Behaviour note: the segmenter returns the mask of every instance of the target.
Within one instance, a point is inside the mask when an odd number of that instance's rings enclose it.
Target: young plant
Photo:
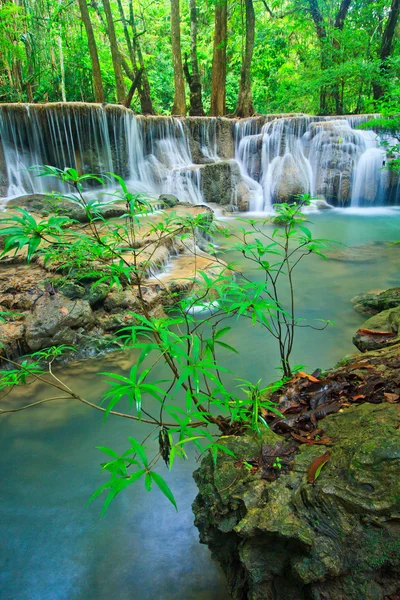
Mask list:
[[[312,254],[323,257],[322,250],[328,246],[327,240],[314,240],[301,209],[310,199],[303,195],[295,205],[278,205],[272,222],[238,219],[244,224],[237,233],[210,222],[208,215],[180,216],[174,213],[151,219],[151,202],[130,193],[124,181],[117,176],[108,174],[120,185],[111,202],[125,205],[125,213],[117,220],[105,221],[99,202],[86,202],[83,185],[90,179],[102,184],[105,179],[91,175],[80,176],[74,169],[59,170],[52,167],[40,167],[39,175],[57,177],[73,189],[72,196],[64,196],[84,210],[87,223],[79,225],[64,217],[51,217],[38,222],[30,215],[4,217],[11,240],[4,251],[19,254],[27,247],[26,260],[40,260],[47,268],[51,268],[62,282],[75,281],[94,289],[100,285],[131,291],[135,298],[136,310],[127,312],[130,322],[115,335],[126,349],[135,351],[137,358],[128,375],[103,371],[109,386],[100,404],[92,403],[78,394],[53,373],[51,365],[59,352],[52,349],[31,355],[18,362],[2,357],[13,368],[0,371],[0,385],[4,388],[26,383],[28,379],[37,379],[50,385],[60,393],[46,401],[71,398],[104,413],[105,418],[115,416],[153,425],[152,434],[158,441],[158,452],[149,458],[145,442],[129,437],[127,449],[122,454],[105,447],[98,448],[110,458],[101,467],[109,478],[94,494],[92,499],[107,491],[103,511],[119,493],[141,479],[148,491],[154,484],[176,506],[174,497],[166,482],[155,469],[161,458],[171,469],[177,459],[186,459],[186,445],[192,445],[202,454],[209,451],[215,463],[220,452],[232,454],[215,436],[216,431],[224,435],[240,435],[249,430],[260,436],[268,426],[265,416],[270,413],[280,416],[279,406],[271,400],[271,394],[291,378],[294,371],[290,362],[297,326],[304,326],[295,313],[295,288],[293,272],[303,258]],[[225,341],[230,329],[224,321],[232,317],[248,319],[276,340],[283,376],[280,381],[267,386],[241,379],[235,389],[232,374],[221,360],[221,351],[238,355],[238,349]],[[150,309],[146,297],[147,282],[158,250],[164,244],[177,245],[181,251],[192,256],[195,275],[190,279],[186,295],[165,287],[167,317],[157,318]],[[233,265],[226,265],[211,242],[207,246],[214,256],[214,263],[206,270],[197,269],[197,263],[205,238],[211,233],[235,240],[237,251],[261,274],[255,282]],[[156,374],[160,363],[167,367],[168,375],[161,381]],[[128,399],[129,413],[116,410],[122,399]],[[14,410],[36,406],[36,402]],[[179,395],[183,397],[183,405],[176,400]],[[47,379],[43,365],[47,361]]]

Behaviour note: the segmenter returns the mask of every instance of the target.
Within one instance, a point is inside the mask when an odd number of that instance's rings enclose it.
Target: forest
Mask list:
[[[138,113],[168,115],[233,115],[244,117],[255,114],[302,112],[325,115],[354,114],[396,110],[399,99],[400,52],[396,27],[399,16],[399,0],[245,0],[77,0],[0,0],[0,102],[46,102],[69,101],[121,103]]]

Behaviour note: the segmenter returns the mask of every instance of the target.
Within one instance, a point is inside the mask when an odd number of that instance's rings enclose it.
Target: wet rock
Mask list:
[[[57,294],[51,297],[46,295],[38,299],[35,305],[34,312],[26,320],[26,341],[27,345],[31,351],[36,351],[49,346],[57,346],[62,344],[73,345],[77,343],[81,334],[91,328],[93,324],[93,314],[88,302],[82,299],[72,300]]]
[[[280,172],[276,176],[276,180],[277,182],[273,189],[273,193],[274,201],[278,203],[284,203],[294,201],[297,195],[307,193],[309,185],[307,177],[299,164],[295,160],[291,154],[286,154],[280,161],[276,169]]]
[[[221,442],[236,454],[236,459],[221,453],[215,466],[210,456],[203,460],[200,468],[194,475],[200,491],[192,507],[201,541],[207,544],[226,574],[230,593],[235,600],[381,600],[387,594],[394,594],[398,588],[398,574],[400,566],[400,529],[398,525],[400,506],[400,481],[397,474],[400,464],[400,436],[397,407],[386,403],[380,405],[366,404],[352,407],[325,419],[323,425],[325,434],[334,441],[330,448],[331,460],[322,470],[314,485],[308,483],[307,473],[313,461],[328,450],[323,446],[300,446],[291,469],[271,482],[262,479],[260,471],[251,473],[240,465],[261,455],[265,444],[277,446],[281,438],[267,430],[263,439],[249,436],[221,438]]]
[[[384,310],[400,306],[400,288],[392,288],[379,293],[366,293],[360,294],[351,299],[354,310],[360,313],[373,315]]]
[[[72,300],[79,299],[83,298],[86,294],[86,290],[85,287],[75,282],[69,281],[60,286],[58,289],[63,295]]]
[[[229,160],[201,166],[201,188],[205,201],[219,204],[220,205],[226,205],[230,204],[240,206],[239,210],[247,210],[249,201],[249,189],[242,179],[238,163],[234,160]]]
[[[119,290],[113,290],[109,292],[104,302],[104,307],[107,312],[120,312],[121,309],[129,309],[134,310],[139,307],[138,301],[137,292],[130,289],[125,290],[121,289]]]
[[[164,207],[168,208],[172,208],[178,204],[179,203],[179,199],[175,195],[169,194],[161,194],[158,199],[163,205]]]
[[[22,321],[10,322],[0,323],[0,339],[1,349],[4,353],[6,357],[14,359],[16,358],[24,352],[26,348],[25,343],[25,325]]]
[[[33,212],[45,217],[54,214],[67,217],[81,223],[87,223],[89,220],[85,210],[79,204],[72,201],[57,199],[51,197],[44,194],[33,194],[14,198],[7,203],[7,208],[23,208],[29,212]],[[125,206],[120,206],[113,203],[104,204],[100,204],[92,206],[92,212],[97,214],[105,219],[117,218],[125,214],[126,210]]]
[[[399,341],[400,317],[400,305],[396,308],[385,310],[367,320],[357,332],[353,338],[353,343],[360,351],[364,352],[370,350],[374,350],[395,344]]]

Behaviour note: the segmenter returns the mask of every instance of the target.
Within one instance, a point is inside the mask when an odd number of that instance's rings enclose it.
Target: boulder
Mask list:
[[[280,203],[293,202],[297,195],[308,193],[309,189],[309,184],[307,174],[301,167],[302,165],[296,162],[295,158],[290,154],[285,154],[282,158],[278,160],[274,169],[273,178],[275,182],[272,190],[274,202]]]
[[[238,163],[234,160],[230,160],[204,165],[200,167],[200,185],[205,201],[222,205],[226,205],[230,204],[238,206],[239,210],[248,210],[249,197],[250,193],[248,186],[243,181]]]
[[[28,211],[36,213],[45,216],[56,214],[67,217],[82,223],[88,222],[88,218],[84,209],[77,203],[63,199],[56,199],[44,194],[34,194],[15,198],[6,203],[8,208],[23,208]],[[92,212],[97,213],[106,219],[117,218],[126,213],[126,208],[112,203],[107,204],[97,204],[92,207]]]
[[[360,313],[373,315],[384,310],[400,306],[400,288],[392,288],[379,293],[366,293],[360,294],[351,299],[354,310]]]
[[[73,345],[78,342],[81,334],[91,328],[93,324],[93,314],[89,304],[86,300],[79,299],[71,300],[61,295],[57,294],[50,296],[47,293],[36,301],[33,314],[26,319],[26,343],[31,351],[36,351],[46,347],[62,345],[62,344]]]
[[[400,318],[400,305],[395,308],[385,310],[377,314],[366,321],[356,333],[353,339],[353,344],[362,352],[379,349],[396,344],[399,340]]]
[[[395,594],[399,586],[400,552],[400,480],[398,476],[400,465],[400,431],[398,427],[398,406],[386,403],[377,405],[368,403],[354,406],[323,419],[324,434],[334,442],[329,447],[331,458],[314,483],[308,483],[308,471],[313,461],[327,451],[327,447],[316,445],[299,447],[291,469],[283,472],[273,481],[263,480],[259,469],[251,472],[239,465],[245,461],[256,461],[266,447],[279,447],[284,453],[286,441],[269,430],[263,436],[223,437],[218,441],[235,454],[235,458],[221,452],[215,464],[209,455],[194,476],[200,491],[192,507],[202,543],[206,543],[226,574],[229,590],[234,600],[381,600],[387,595]]]
[[[179,198],[176,196],[172,194],[161,194],[158,199],[162,204],[164,208],[172,208],[176,206],[179,202]]]

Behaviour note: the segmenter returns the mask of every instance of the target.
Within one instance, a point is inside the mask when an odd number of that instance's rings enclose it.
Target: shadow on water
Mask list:
[[[126,419],[109,418],[105,423],[102,415],[72,401],[59,402],[1,418],[0,461],[1,465],[0,514],[0,595],[3,600],[172,600],[179,597],[188,600],[228,600],[223,577],[206,547],[199,544],[190,506],[197,491],[191,474],[196,465],[194,455],[175,469],[167,479],[176,496],[179,508],[178,514],[157,490],[149,494],[139,485],[128,489],[114,501],[104,519],[100,520],[100,500],[86,506],[87,498],[102,481],[97,467],[102,459],[95,446],[102,445],[124,451],[129,434],[143,439],[143,427]],[[327,214],[313,215],[315,235],[365,248],[326,263],[313,257],[304,262],[297,275],[299,315],[309,319],[331,319],[337,324],[323,333],[300,329],[293,361],[306,364],[308,369],[330,366],[352,350],[351,337],[364,318],[352,310],[349,300],[358,293],[398,285],[398,250],[383,244],[368,248],[368,242],[383,242],[400,238],[400,215],[349,215],[336,210]],[[229,335],[241,354],[239,376],[268,381],[277,377],[275,369],[279,360],[273,346],[263,333],[239,321]],[[127,371],[135,357],[125,353],[66,367],[63,373],[65,380],[91,401],[98,402],[105,387],[103,378],[95,372],[107,370]],[[41,397],[46,393],[39,385],[20,390],[17,402],[23,404]],[[227,247],[223,256],[229,261],[239,257]]]

